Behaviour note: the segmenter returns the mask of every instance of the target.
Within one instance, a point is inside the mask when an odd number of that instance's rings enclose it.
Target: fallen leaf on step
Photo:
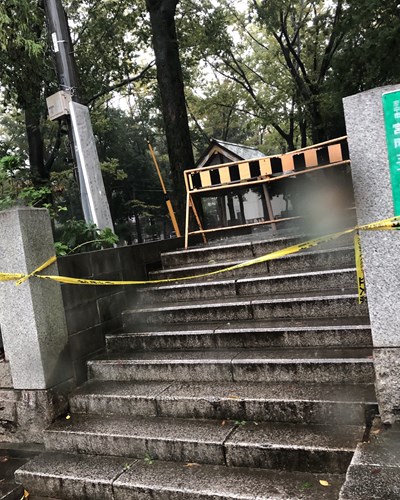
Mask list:
[[[327,487],[331,486],[329,482],[325,480],[319,480],[319,482],[322,486]]]
[[[5,457],[0,457],[0,463],[4,463],[8,461],[8,458],[4,456]]]
[[[376,435],[377,435],[381,433],[381,429],[374,429],[376,430],[372,430],[371,433],[371,434]]]
[[[221,425],[222,427],[226,425],[226,420],[223,420],[221,423]]]
[[[70,414],[69,416],[68,414],[65,418],[67,419],[65,420],[70,420],[71,418]]]
[[[227,399],[235,400],[239,400],[240,398],[239,396],[233,395],[228,395]]]
[[[200,467],[200,464],[196,463],[189,463],[185,464],[185,467],[191,468],[194,467]]]

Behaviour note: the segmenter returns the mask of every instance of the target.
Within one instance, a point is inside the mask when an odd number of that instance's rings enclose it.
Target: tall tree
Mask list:
[[[29,147],[29,163],[32,174],[32,179],[35,184],[40,184],[48,180],[53,158],[50,154],[46,155],[42,130],[44,115],[43,111],[45,104],[45,76],[50,72],[50,66],[46,63],[45,52],[44,14],[40,0],[23,0],[17,3],[9,0],[5,0],[0,7],[0,81],[8,101],[17,105],[24,112],[27,140]]]
[[[329,4],[323,0],[306,1],[302,0],[252,0],[258,20],[272,35],[280,48],[287,70],[290,74],[299,99],[303,102],[310,121],[312,139],[314,143],[323,141],[326,137],[321,109],[321,95],[328,73],[332,66],[332,60],[343,40],[344,34],[342,30],[343,0],[338,0]]]
[[[150,16],[153,44],[157,68],[157,77],[162,106],[171,170],[179,219],[182,221],[185,201],[185,189],[183,179],[183,171],[194,165],[194,160],[186,107],[183,79],[175,19],[177,5],[179,0],[145,0]]]

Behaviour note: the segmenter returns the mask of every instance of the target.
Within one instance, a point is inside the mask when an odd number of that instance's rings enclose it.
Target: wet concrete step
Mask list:
[[[374,375],[372,353],[370,349],[296,349],[234,350],[154,352],[109,355],[88,361],[88,377],[105,380],[170,381],[248,381],[313,382],[317,380],[322,383],[328,382],[335,383],[349,382],[354,383],[373,383]]]
[[[46,450],[61,451],[84,454],[100,455],[106,450],[108,455],[130,457],[143,459],[147,457],[152,460],[181,461],[225,465],[225,455],[224,442],[236,427],[234,422],[227,421],[221,426],[221,421],[208,419],[204,420],[165,418],[115,417],[72,415],[70,420],[62,419],[55,422],[44,434]]]
[[[142,332],[135,332],[106,336],[107,351],[111,353],[139,351],[193,349],[246,348],[287,347],[368,347],[372,345],[371,332],[368,318],[353,318],[353,322],[345,318],[341,323],[337,318],[332,320],[310,319],[287,321],[282,327],[282,322],[265,320],[253,321],[234,321],[221,324],[216,323],[196,325],[176,324],[162,330],[155,329]]]
[[[174,251],[162,254],[161,258],[164,269],[175,267],[179,267],[187,265],[232,260],[250,259],[257,257],[301,243],[305,242],[313,238],[304,234],[302,235],[278,235],[251,242],[247,241],[239,242],[222,243],[218,245],[213,244],[191,248],[187,250]],[[352,235],[347,235],[336,240],[321,245],[317,249],[326,248],[334,248],[352,244]]]
[[[266,382],[145,382],[95,380],[89,381],[70,396],[70,408],[72,413],[107,415],[191,418],[250,421],[268,421],[302,423],[362,424],[370,420],[377,412],[375,392],[373,384],[327,384],[292,382],[288,383]]]
[[[365,430],[364,426],[342,426],[302,424],[242,422],[234,431],[224,443],[226,464],[233,467],[245,467],[315,472],[346,473],[357,444],[362,441]]]
[[[213,244],[188,249],[188,250],[175,251],[161,254],[161,258],[164,269],[174,267],[178,267],[190,264],[205,263],[212,261],[219,261],[249,259],[275,251],[307,240],[307,236],[284,236],[267,239],[263,241],[247,242],[243,242],[217,245]]]
[[[336,426],[304,424],[237,422],[216,420],[122,417],[112,417],[73,415],[70,420],[62,419],[55,422],[44,434],[45,445],[47,450],[96,455],[101,455],[106,449],[108,455],[141,459],[186,462],[256,468],[318,472],[345,473],[350,462],[357,443],[361,441],[364,433],[364,426]]]
[[[329,289],[346,290],[356,289],[356,268],[318,271],[270,276],[225,280],[204,281],[200,283],[182,282],[172,285],[167,285],[156,287],[148,286],[138,289],[138,304],[144,304],[164,302],[173,302],[222,298],[242,296],[267,295],[295,292],[306,292],[314,290],[324,291]]]
[[[391,426],[375,427],[368,441],[358,445],[346,476],[346,481],[340,493],[340,500],[362,500],[366,499],[377,500],[395,500],[400,498],[400,426],[398,422]]]
[[[234,271],[218,274],[221,278],[242,277],[257,275],[290,273],[326,269],[336,269],[351,268],[355,266],[354,247],[344,247],[340,248],[327,250],[314,250],[304,251],[281,258],[258,264]],[[192,264],[186,266],[149,272],[149,280],[165,279],[171,279],[190,276],[195,276],[225,268],[250,260],[242,257],[236,260],[228,260],[217,262],[211,262],[199,264]]]
[[[222,466],[201,465],[156,461],[150,464],[145,461],[133,461],[112,457],[77,455],[61,453],[48,453],[36,458],[17,472],[17,479],[34,495],[53,496],[66,500],[88,498],[95,500],[113,499],[118,500],[164,500],[168,499],[181,500],[279,500],[336,500],[344,480],[344,475],[322,474],[241,468],[233,468]],[[325,487],[320,484],[320,480],[328,481],[331,486]]]
[[[172,323],[211,322],[225,322],[233,320],[257,320],[277,318],[327,318],[364,317],[368,315],[367,304],[358,305],[358,296],[354,291],[344,292],[340,290],[329,290],[322,293],[317,291],[309,292],[293,292],[288,295],[284,294],[274,297],[265,297],[261,298],[255,297],[219,299],[215,302],[205,301],[186,303],[178,303],[157,307],[145,307],[123,312],[124,331],[129,331],[138,324],[149,325]]]

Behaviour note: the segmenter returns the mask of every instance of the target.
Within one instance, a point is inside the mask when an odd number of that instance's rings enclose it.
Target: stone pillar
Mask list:
[[[377,396],[382,420],[386,423],[393,423],[400,420],[400,314],[399,310],[400,298],[400,233],[396,231],[362,231],[361,238],[367,289],[367,295],[370,314],[373,340]],[[358,219],[359,225],[373,222],[392,217],[394,212],[382,99],[383,93],[400,90],[400,85],[374,89],[344,99],[344,106]]]
[[[35,440],[40,440],[39,432],[59,414],[66,409],[66,394],[72,385],[72,371],[68,343],[68,336],[60,285],[54,282],[32,278],[17,287],[14,282],[0,283],[0,325],[6,356],[10,364],[13,386],[17,395],[18,426],[24,437]],[[0,271],[12,273],[30,273],[54,255],[54,243],[49,215],[46,209],[18,208],[0,212]],[[58,274],[57,265],[55,263],[44,272],[50,274]]]

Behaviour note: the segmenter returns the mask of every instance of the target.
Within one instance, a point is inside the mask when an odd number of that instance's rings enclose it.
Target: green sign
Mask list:
[[[396,216],[400,215],[400,91],[383,94],[383,105],[384,115],[389,161],[394,207],[394,215]]]

